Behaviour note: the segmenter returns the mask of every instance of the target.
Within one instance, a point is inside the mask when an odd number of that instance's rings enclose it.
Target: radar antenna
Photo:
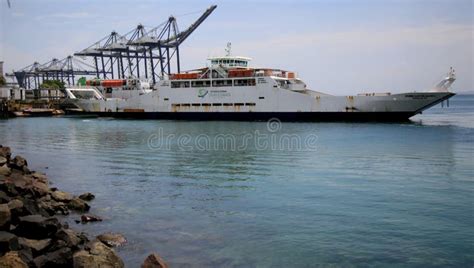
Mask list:
[[[226,54],[226,56],[231,56],[231,42],[228,42],[227,45],[226,50],[225,48]]]

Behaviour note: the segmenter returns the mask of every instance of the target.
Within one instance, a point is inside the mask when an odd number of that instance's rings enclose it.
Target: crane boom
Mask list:
[[[193,23],[185,30],[170,38],[166,40],[160,41],[163,47],[171,46],[175,46],[179,45],[187,39],[204,21],[217,7],[217,5],[212,5]]]

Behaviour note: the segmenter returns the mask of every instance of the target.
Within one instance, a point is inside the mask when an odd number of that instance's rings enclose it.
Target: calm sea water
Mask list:
[[[0,143],[10,145],[15,152],[27,157],[33,169],[46,172],[57,187],[73,193],[92,192],[98,197],[92,203],[92,212],[105,217],[105,222],[78,226],[72,221],[77,215],[68,218],[74,228],[85,231],[92,235],[111,230],[123,233],[130,243],[117,250],[129,267],[137,267],[149,253],[156,251],[174,267],[327,267],[405,266],[422,267],[473,267],[474,260],[474,94],[452,98],[449,108],[434,107],[424,114],[414,118],[412,123],[395,124],[365,123],[287,123],[270,125],[266,123],[145,121],[85,118],[20,118],[0,121]]]

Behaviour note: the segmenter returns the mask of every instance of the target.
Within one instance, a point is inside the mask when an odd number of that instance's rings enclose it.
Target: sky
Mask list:
[[[167,20],[173,14],[177,19],[180,29],[184,29],[212,4],[217,4],[217,8],[208,18],[180,47],[182,69],[191,69],[205,66],[207,57],[224,55],[227,42],[232,42],[232,54],[253,58],[252,66],[277,68],[294,71],[311,89],[337,95],[349,95],[364,92],[391,92],[420,91],[432,88],[447,72],[451,66],[456,69],[457,80],[453,86],[455,92],[474,91],[473,59],[474,45],[474,15],[473,0],[361,0],[357,1],[339,0],[288,1],[284,0],[262,1],[196,1],[120,0],[109,1],[89,0],[10,0],[12,8],[8,8],[6,0],[0,0],[0,61],[4,61],[4,71],[9,72],[20,69],[36,61],[43,63],[55,58],[61,59],[89,46],[114,30],[120,33],[126,33],[141,23],[146,26],[153,27]]]

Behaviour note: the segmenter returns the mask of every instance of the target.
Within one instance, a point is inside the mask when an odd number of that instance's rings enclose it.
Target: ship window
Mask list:
[[[178,104],[172,104],[173,107],[180,107],[182,105]]]
[[[245,103],[245,106],[254,106],[257,104],[253,103]]]
[[[232,80],[213,80],[212,82],[212,86],[215,87],[221,87],[228,86],[232,86]]]
[[[173,81],[175,82],[171,82],[171,88],[185,88],[189,87],[189,81]]]
[[[180,104],[183,106],[189,107],[191,105],[188,103],[184,103],[186,104]]]
[[[208,80],[195,80],[197,81],[192,81],[191,83],[191,87],[210,87],[210,81]]]
[[[264,99],[264,97],[259,97],[259,99]]]
[[[213,103],[212,106],[222,106],[222,103]]]
[[[164,98],[164,101],[168,101],[170,99],[168,98]]]
[[[235,80],[234,81],[234,86],[255,86],[256,82],[255,83],[255,79],[237,79]]]
[[[238,106],[244,106],[244,103],[236,103],[233,105]]]
[[[201,104],[199,103],[193,103],[192,106],[201,106]]]
[[[203,103],[202,106],[211,106],[211,104],[209,103]]]
[[[224,103],[223,106],[233,106],[233,104],[231,103]]]

